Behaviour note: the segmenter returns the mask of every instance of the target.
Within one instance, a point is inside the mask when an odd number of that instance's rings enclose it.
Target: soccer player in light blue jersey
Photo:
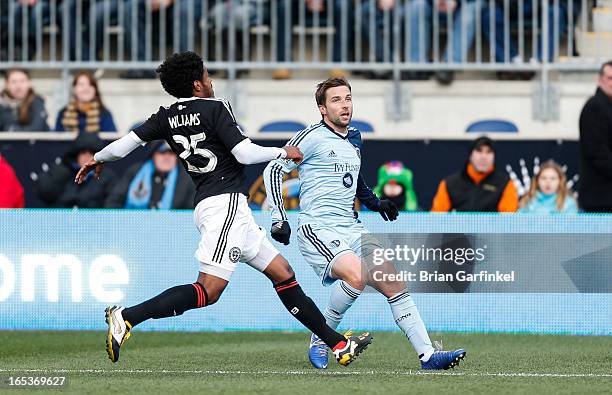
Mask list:
[[[418,310],[403,282],[374,281],[372,273],[363,267],[361,259],[371,255],[374,248],[381,246],[354,215],[354,201],[356,196],[369,209],[380,213],[384,220],[396,220],[399,211],[391,201],[378,199],[367,186],[360,172],[361,162],[361,137],[358,130],[349,126],[353,108],[351,88],[348,82],[341,78],[331,78],[318,85],[315,98],[323,120],[297,133],[287,145],[299,147],[305,157],[300,164],[282,160],[276,160],[269,163],[264,172],[264,179],[268,201],[272,209],[272,237],[285,245],[289,244],[291,231],[283,205],[282,188],[283,174],[298,168],[300,183],[300,211],[298,223],[298,244],[301,253],[322,280],[323,285],[329,285],[338,280],[342,280],[333,290],[324,313],[329,327],[337,328],[346,312],[362,292],[366,285],[372,286],[387,298],[396,323],[406,335],[419,356],[423,369],[446,369],[456,366],[466,355],[465,350],[445,351],[434,348]],[[308,357],[315,368],[324,369],[328,365],[327,348],[316,335],[312,334]]]

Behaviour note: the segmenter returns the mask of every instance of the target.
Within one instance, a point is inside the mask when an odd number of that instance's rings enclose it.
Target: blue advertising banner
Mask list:
[[[33,210],[0,210],[0,329],[104,330],[104,308],[111,304],[132,305],[152,297],[170,286],[195,282],[199,264],[193,256],[199,240],[191,211]],[[571,292],[464,293],[460,291],[443,293],[414,293],[413,297],[430,331],[560,333],[599,335],[612,335],[612,293],[585,293],[575,289]],[[513,266],[517,251],[524,255],[534,246],[527,242],[518,246],[517,240],[528,240],[527,234],[559,234],[566,243],[573,243],[567,235],[574,234],[576,244],[583,237],[595,236],[599,239],[612,238],[611,216],[564,215],[542,216],[463,214],[402,214],[397,222],[385,223],[376,213],[361,213],[362,222],[374,233],[415,234],[521,234],[508,251],[508,268]],[[246,265],[240,265],[218,304],[184,314],[174,319],[151,320],[138,327],[144,330],[205,331],[246,330],[304,330],[283,307],[268,280],[262,275]],[[366,291],[346,315],[342,328],[362,328],[375,331],[396,330],[386,298]],[[288,247],[275,244],[292,265],[303,288],[323,310],[330,292],[300,256],[295,239]],[[594,266],[583,260],[585,273],[568,272],[583,284],[591,278],[598,284],[611,284],[610,271],[593,270]],[[607,262],[607,270],[612,261],[612,249],[606,248],[597,253],[598,262]],[[267,212],[255,212],[255,220],[268,229],[271,221]],[[550,261],[559,261],[558,251],[550,247]],[[549,260],[539,252],[542,266]],[[296,213],[290,213],[290,222],[296,223]]]

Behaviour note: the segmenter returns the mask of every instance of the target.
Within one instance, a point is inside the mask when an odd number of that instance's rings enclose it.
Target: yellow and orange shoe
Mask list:
[[[365,350],[372,341],[373,337],[368,331],[358,336],[351,336],[352,332],[350,331],[345,333],[346,341],[344,347],[332,349],[332,351],[339,364],[343,366],[348,366],[354,359],[358,357],[361,352]]]

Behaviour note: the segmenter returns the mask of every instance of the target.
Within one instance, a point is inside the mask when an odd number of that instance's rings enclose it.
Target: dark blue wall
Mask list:
[[[467,159],[470,142],[457,140],[417,141],[390,141],[366,140],[362,152],[362,170],[367,181],[372,186],[376,185],[377,168],[387,160],[400,160],[414,172],[414,184],[420,206],[424,209],[429,209],[439,181],[444,177],[460,169]],[[26,191],[26,207],[44,207],[34,193],[30,173],[40,171],[42,162],[51,163],[68,148],[71,142],[62,142],[2,141],[0,135],[0,152],[14,168]],[[559,142],[555,140],[519,141],[498,141],[496,146],[498,166],[505,167],[508,163],[518,172],[520,158],[525,159],[531,171],[534,157],[539,157],[543,161],[551,158],[568,166],[568,176],[571,177],[579,172],[579,155],[578,142]],[[146,148],[139,148],[127,158],[107,165],[119,174],[135,162],[143,159],[146,155]],[[247,166],[247,181],[249,185],[262,173],[264,165]],[[265,140],[256,142],[268,146],[282,146],[286,141]]]

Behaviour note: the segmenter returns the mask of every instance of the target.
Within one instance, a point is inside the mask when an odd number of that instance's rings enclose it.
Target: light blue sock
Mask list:
[[[360,295],[362,291],[354,288],[344,281],[339,281],[339,284],[333,288],[328,304],[323,314],[326,319],[327,325],[334,329],[336,329],[339,325],[346,312]]]
[[[426,362],[433,353],[434,349],[424,324],[421,318],[418,310],[410,295],[405,290],[389,298],[388,301],[396,323],[405,334],[422,361]]]

